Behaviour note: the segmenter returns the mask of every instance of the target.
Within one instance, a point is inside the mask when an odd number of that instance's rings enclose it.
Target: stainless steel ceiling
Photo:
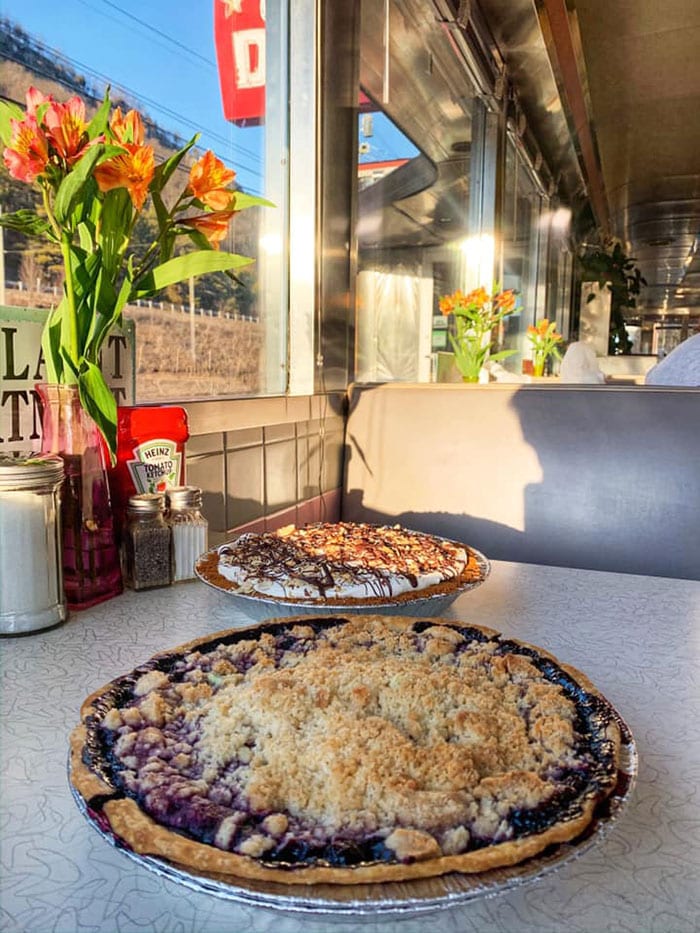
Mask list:
[[[570,198],[580,198],[578,175],[596,208],[598,222],[627,244],[648,283],[638,302],[641,311],[700,315],[700,0],[479,0],[479,5],[500,48],[528,121],[541,143],[543,155]],[[556,25],[565,19],[576,62],[575,76],[570,69],[572,56]]]

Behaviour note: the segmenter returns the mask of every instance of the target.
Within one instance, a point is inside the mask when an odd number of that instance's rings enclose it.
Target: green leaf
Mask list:
[[[23,109],[18,105],[8,101],[0,101],[0,138],[5,146],[9,146],[11,142],[13,133],[12,132],[11,120],[23,120],[25,115]]]
[[[106,131],[109,120],[111,106],[111,102],[109,96],[109,87],[105,90],[105,95],[102,103],[89,123],[87,129],[89,139],[93,139],[102,134]]]
[[[99,299],[92,316],[90,330],[85,341],[84,354],[86,359],[93,362],[98,362],[101,349],[106,338],[113,327],[120,324],[122,319],[122,312],[131,290],[131,280],[128,273],[122,283],[119,293],[115,293],[113,285],[103,275],[99,289]]]
[[[78,380],[79,393],[81,404],[94,420],[106,441],[112,463],[116,463],[117,433],[117,405],[114,396],[106,383],[100,367],[96,364],[82,359]]]
[[[54,206],[54,212],[57,222],[64,226],[69,219],[74,207],[79,200],[87,183],[91,178],[91,173],[101,154],[103,146],[95,145],[78,161],[62,182],[58,190]]]
[[[251,258],[214,250],[203,250],[176,257],[153,270],[137,283],[134,297],[145,297],[156,293],[170,285],[207,273],[237,269],[241,268],[253,262]]]
[[[48,221],[29,209],[22,209],[15,212],[6,214],[0,214],[0,226],[16,230],[30,236],[38,236],[50,233],[50,238],[55,241],[55,237]]]
[[[161,196],[160,191],[156,190],[151,190],[152,201],[158,222],[159,229],[162,230],[168,225],[170,218],[169,212]]]
[[[489,354],[489,360],[496,361],[508,358],[517,352],[515,351],[517,350],[512,349],[508,350],[505,350],[494,353]]]
[[[241,191],[235,191],[235,202],[234,209],[237,211],[241,211],[254,206],[277,207],[274,203],[261,197],[251,195]]]
[[[102,153],[97,161],[98,165],[114,157],[125,153],[128,151],[122,146],[114,144],[101,144]]]
[[[104,264],[110,278],[114,281],[121,264],[122,258],[127,247],[131,228],[134,210],[130,195],[126,188],[117,188],[105,193],[103,203],[100,225],[100,242],[103,252]]]
[[[81,249],[88,253],[93,251],[95,247],[94,234],[94,229],[91,225],[80,222],[77,228],[80,246]]]
[[[193,243],[201,250],[211,250],[211,247],[206,237],[202,232],[192,228],[186,228],[186,234]],[[181,228],[179,233],[182,233]]]
[[[63,361],[60,350],[60,339],[62,312],[66,302],[65,297],[54,310],[48,316],[43,329],[41,342],[42,352],[46,366],[46,381],[56,383],[62,381]]]
[[[201,135],[197,132],[185,146],[156,168],[153,178],[149,187],[151,193],[155,192],[160,193],[166,185],[174,172],[186,154],[195,144]]]

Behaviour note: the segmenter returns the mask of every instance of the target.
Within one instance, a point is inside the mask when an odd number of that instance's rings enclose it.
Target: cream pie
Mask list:
[[[473,551],[461,544],[398,526],[377,526],[364,523],[314,523],[304,527],[288,526],[273,532],[258,534],[248,533],[202,557],[197,565],[198,574],[209,582],[242,595],[297,602],[342,603],[346,605],[410,600],[417,597],[449,592],[467,583],[479,582],[485,573]]]
[[[583,833],[616,783],[621,739],[615,712],[584,675],[539,649],[470,623],[363,615],[351,617],[295,617],[209,636],[157,656],[94,693],[82,706],[82,720],[71,736],[71,780],[92,818],[127,848],[163,859],[192,873],[295,884],[372,882],[482,871],[519,862]]]

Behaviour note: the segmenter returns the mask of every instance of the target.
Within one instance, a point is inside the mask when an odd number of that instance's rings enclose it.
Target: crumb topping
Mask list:
[[[364,616],[330,625],[289,624],[243,636],[177,658],[169,675],[154,669],[138,676],[129,695],[106,711],[98,730],[115,763],[114,779],[157,820],[220,848],[265,861],[332,861],[340,850],[346,863],[376,859],[404,861],[457,853],[515,838],[553,816],[589,785],[601,754],[579,734],[581,713],[573,697],[529,655],[505,648],[498,638],[477,637],[466,627]]]

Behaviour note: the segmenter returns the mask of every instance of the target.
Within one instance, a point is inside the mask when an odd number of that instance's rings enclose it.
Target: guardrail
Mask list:
[[[127,307],[135,307],[143,309],[155,309],[205,317],[217,318],[253,323],[258,323],[258,319],[253,316],[239,313],[199,307],[191,308],[185,305],[168,302],[148,300],[138,300],[130,303]],[[30,294],[35,293],[60,297],[61,288],[57,286],[42,286],[28,289],[25,284],[20,281],[7,281],[5,285],[6,289],[14,290]]]

